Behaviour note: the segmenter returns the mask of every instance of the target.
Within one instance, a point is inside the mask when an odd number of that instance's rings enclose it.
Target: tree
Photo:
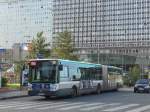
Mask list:
[[[129,78],[131,85],[135,84],[135,83],[140,77],[140,67],[137,65],[133,66],[133,67],[129,69]]]
[[[28,52],[29,50],[29,55],[27,57],[28,59],[32,58],[36,58],[38,54],[41,54],[45,57],[49,57],[50,56],[50,52],[48,48],[50,46],[50,42],[46,43],[46,40],[44,36],[43,37],[43,32],[39,32],[38,31],[37,36],[35,39],[34,37],[31,43],[30,43],[28,47],[29,48]]]
[[[71,33],[67,31],[63,31],[65,32],[58,33],[56,37],[54,38],[54,42],[52,50],[54,56],[56,56],[58,58],[65,59],[76,60],[80,59],[77,57],[79,56],[74,53],[78,50],[74,47],[74,46],[71,35]]]
[[[17,61],[19,62],[14,62],[15,66],[14,65],[15,78],[15,82],[18,83],[19,83],[21,76],[21,72],[22,72],[25,61]]]

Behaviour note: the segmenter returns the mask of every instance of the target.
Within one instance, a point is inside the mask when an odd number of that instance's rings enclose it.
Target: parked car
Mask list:
[[[138,80],[134,86],[134,90],[135,94],[137,92],[145,92],[150,93],[150,79],[141,79],[139,80]]]

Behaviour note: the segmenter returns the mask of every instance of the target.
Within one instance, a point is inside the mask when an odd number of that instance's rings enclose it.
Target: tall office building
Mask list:
[[[122,55],[122,56],[126,55],[149,58],[150,52],[150,0],[53,0],[54,12],[53,26],[53,31],[54,37],[57,32],[61,32],[65,30],[72,32],[73,39],[76,47],[80,49],[79,52],[81,55],[88,54],[89,52],[93,53],[106,54]],[[137,57],[134,61],[138,61]],[[110,59],[109,61],[113,61],[113,57],[112,60]],[[126,60],[130,63],[129,59]],[[104,60],[104,58],[98,58]],[[118,62],[121,63],[121,60]]]
[[[2,47],[11,48],[14,43],[29,43],[37,33],[43,31],[45,36],[46,38],[47,36],[47,41],[50,41],[52,36],[52,1],[50,0],[0,0],[0,46]]]

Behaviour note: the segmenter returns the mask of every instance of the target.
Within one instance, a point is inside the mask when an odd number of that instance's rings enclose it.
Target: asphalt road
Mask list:
[[[150,112],[150,94],[136,93],[131,92],[133,91],[120,91],[118,92],[111,92],[103,93],[99,95],[94,94],[81,96],[80,97],[72,98],[66,98],[52,99],[46,100],[45,98],[41,97],[27,97],[23,98],[9,99],[0,101],[0,112]]]

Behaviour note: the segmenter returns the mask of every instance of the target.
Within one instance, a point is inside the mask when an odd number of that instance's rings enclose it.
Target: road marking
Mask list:
[[[7,105],[20,104],[22,103],[19,102],[2,102],[1,101],[0,106]]]
[[[40,104],[42,103],[29,102],[2,102],[2,106],[5,105],[3,106],[8,105],[17,105],[30,104]],[[1,104],[0,103],[0,105],[1,105]]]
[[[82,111],[89,111],[102,108],[106,106],[113,106],[120,105],[120,103],[114,103],[112,104],[104,104],[97,106],[89,107],[81,109],[79,110]]]
[[[146,110],[150,109],[150,105],[145,105],[147,106],[143,106],[135,109],[133,109],[125,112],[142,112]]]
[[[129,105],[125,105],[113,108],[104,110],[102,111],[106,111],[111,112],[121,110],[125,109],[136,106],[139,106],[139,104],[127,104]]]
[[[34,104],[16,104],[14,105],[3,105],[3,107],[0,107],[0,109],[12,108],[16,107],[20,106],[18,107],[23,106],[29,106]]]
[[[82,103],[71,103],[67,102],[70,104],[65,104],[52,106],[48,107],[37,108],[37,109],[42,110],[50,109],[53,108],[57,108],[65,106],[78,105]]]
[[[17,109],[21,110],[28,109],[36,107],[40,107],[49,106],[56,105],[64,103],[67,103],[65,102],[59,102],[57,103],[52,103],[40,104],[42,103],[38,104],[37,102],[37,104],[25,107],[17,108]]]
[[[18,109],[26,109],[35,107],[39,106],[37,107],[44,106],[48,105],[49,107],[49,105],[58,104],[57,102],[44,102],[44,104],[43,106],[43,102],[38,103],[34,102],[1,102],[0,107],[0,109],[4,109],[11,108],[15,109],[13,108]],[[59,102],[59,104],[65,103],[67,102]],[[19,108],[14,108],[17,107]],[[2,104],[4,105],[1,105]]]
[[[69,110],[77,108],[79,108],[88,106],[99,105],[103,103],[93,103],[91,104],[86,104],[78,105],[67,107],[61,108],[56,110]]]

